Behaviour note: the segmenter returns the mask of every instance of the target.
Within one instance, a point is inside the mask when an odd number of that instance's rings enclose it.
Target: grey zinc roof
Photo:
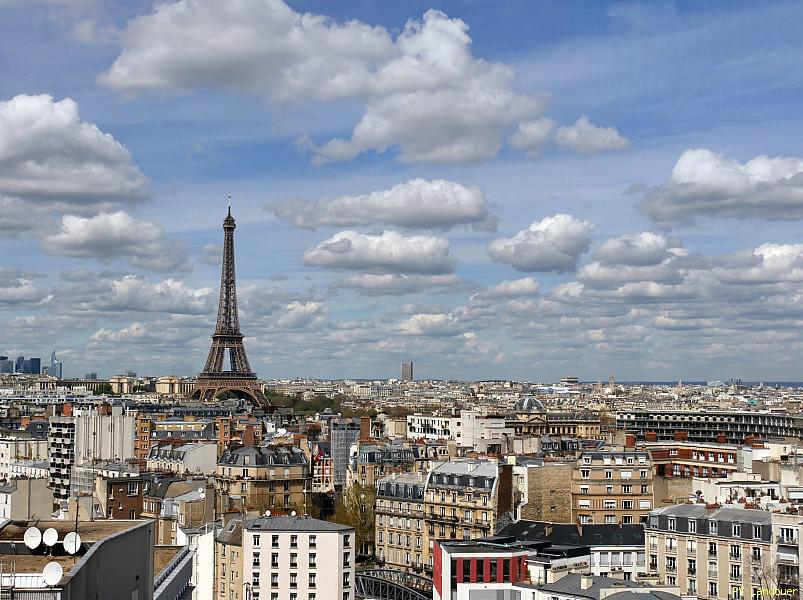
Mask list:
[[[638,590],[638,592],[646,592],[648,596],[650,595],[649,588],[630,580],[621,580],[598,576],[592,576],[592,585],[586,589],[581,589],[581,583],[582,575],[577,573],[570,573],[553,583],[540,586],[540,590],[557,594],[571,595],[599,600],[601,590],[608,590],[612,588],[621,588],[624,593],[627,590]]]
[[[229,544],[242,545],[242,521],[239,519],[235,519],[230,521],[217,536],[217,540],[223,543]]]
[[[726,506],[718,508],[708,508],[703,504],[679,504],[656,509],[650,514],[660,514],[675,517],[685,517],[744,523],[765,524],[770,524],[772,520],[771,513],[762,510],[741,508]]]
[[[245,520],[244,526],[246,530],[275,531],[293,531],[316,532],[347,532],[354,531],[353,527],[321,520],[305,516],[272,516]]]
[[[497,533],[500,535],[515,536],[517,540],[546,540],[553,544],[599,546],[644,546],[644,527],[640,524],[627,524],[623,525],[603,524],[582,525],[554,523],[539,521],[520,520],[508,524]]]

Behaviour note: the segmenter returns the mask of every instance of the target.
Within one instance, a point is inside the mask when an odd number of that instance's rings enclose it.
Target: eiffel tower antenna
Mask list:
[[[219,302],[217,320],[208,357],[202,372],[199,374],[196,386],[190,397],[208,402],[225,392],[234,392],[245,396],[255,405],[261,408],[270,409],[270,404],[262,392],[255,373],[251,369],[243,342],[244,337],[240,329],[237,303],[235,265],[234,234],[236,223],[231,214],[231,205],[223,222],[224,241]],[[224,371],[224,360],[227,352],[229,357],[230,369]]]

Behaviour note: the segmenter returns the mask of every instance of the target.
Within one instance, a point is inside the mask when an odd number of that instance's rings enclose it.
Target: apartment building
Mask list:
[[[572,503],[572,521],[581,524],[630,524],[645,522],[650,511],[654,506],[653,473],[651,462],[646,452],[629,450],[619,451],[584,451],[578,458],[572,473],[571,487]]]
[[[231,600],[354,600],[355,558],[354,544],[355,530],[351,527],[307,517],[289,516],[274,516],[232,521],[223,529],[216,542],[216,559],[217,567],[215,597]]]
[[[739,445],[724,443],[725,438],[724,434],[720,434],[721,443],[688,441],[686,432],[676,432],[675,439],[667,441],[658,441],[656,432],[646,433],[647,441],[642,448],[650,453],[655,475],[676,478],[705,477],[721,477],[744,468],[744,459]]]
[[[146,464],[149,471],[158,471],[175,473],[180,475],[187,474],[212,474],[216,471],[217,445],[212,443],[204,443],[202,444],[186,444],[178,446],[153,446],[150,450]]]
[[[260,511],[280,509],[288,510],[292,508],[303,509],[309,501],[308,495],[311,491],[311,478],[309,461],[302,450],[293,446],[245,446],[227,450],[218,461],[215,479],[217,490],[225,495],[242,497],[246,508]]]
[[[803,521],[800,516],[731,506],[709,507],[703,504],[685,504],[666,507],[651,512],[646,527],[645,551],[647,555],[649,572],[657,577],[659,583],[679,586],[681,594],[720,600],[757,600],[769,594],[766,590],[782,590],[785,597],[799,597],[799,570]]]
[[[378,445],[358,443],[355,447],[357,452],[352,457],[347,474],[347,487],[354,483],[358,483],[362,487],[375,487],[377,481],[389,474],[411,471],[414,466],[414,453],[412,448],[393,444]]]
[[[375,557],[388,568],[406,570],[423,570],[428,563],[429,555],[429,541],[424,515],[425,476],[420,473],[401,473],[393,474],[378,481],[376,486],[375,521]]]
[[[215,540],[214,558],[215,562],[213,590],[213,598],[223,600],[252,600],[246,598],[243,582],[243,566],[242,531],[243,523],[242,519],[238,518],[230,521],[225,525]]]
[[[623,525],[583,525],[540,521],[519,520],[508,524],[496,533],[498,537],[513,537],[519,542],[548,542],[554,547],[567,547],[574,546],[585,547],[589,549],[588,563],[584,570],[595,576],[611,576],[620,577],[626,580],[635,580],[646,572],[645,559],[645,541],[643,524]]]
[[[501,465],[494,460],[459,459],[434,465],[427,478],[425,493],[425,519],[429,540],[446,538],[468,540],[484,537],[492,534],[500,516],[512,510],[512,465]]]
[[[458,445],[462,445],[462,441],[461,418],[452,416],[427,415],[419,413],[407,416],[406,430],[408,438],[412,439],[437,440],[456,440]]]

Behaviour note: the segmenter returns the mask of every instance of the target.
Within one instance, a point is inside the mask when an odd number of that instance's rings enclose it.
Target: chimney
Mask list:
[[[66,417],[74,416],[73,415],[73,407],[71,403],[67,402],[63,404],[62,405],[62,415]]]
[[[588,590],[593,584],[593,576],[589,573],[582,573],[580,577],[580,590]]]
[[[20,418],[20,426],[21,428],[25,428],[30,424],[31,418],[29,415],[22,415]]]
[[[645,440],[649,442],[654,442],[658,441],[658,436],[657,432],[651,431],[645,433]]]
[[[674,441],[684,441],[688,440],[688,432],[686,431],[675,431],[673,437]]]
[[[361,416],[360,419],[360,440],[367,440],[371,438],[371,417],[367,416]]]
[[[243,446],[255,446],[255,433],[253,425],[246,425],[242,434],[242,440]]]
[[[636,436],[633,434],[626,434],[625,439],[625,447],[632,448],[636,447]]]
[[[744,439],[744,444],[749,447],[753,447],[752,446],[754,439],[755,438],[751,435],[746,435]]]
[[[720,444],[722,444],[726,443],[726,437],[725,433],[718,433],[716,436],[716,442]]]

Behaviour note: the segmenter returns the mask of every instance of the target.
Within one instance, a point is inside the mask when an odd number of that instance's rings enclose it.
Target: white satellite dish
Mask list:
[[[297,513],[294,509],[292,512],[291,510],[290,516],[294,517],[297,516]]]
[[[46,584],[51,587],[57,585],[63,577],[63,569],[60,563],[54,562],[50,562],[44,567],[42,575]]]
[[[29,527],[26,531],[24,535],[24,542],[27,547],[32,550],[37,548],[41,544],[42,540],[42,533],[38,528],[34,527]]]
[[[200,486],[197,490],[197,491],[199,494],[203,494],[205,492],[205,488],[201,487]]]
[[[52,547],[57,543],[58,539],[58,533],[56,529],[52,528],[47,528],[49,529],[45,530],[42,536],[42,540],[45,545]]]
[[[77,553],[80,548],[81,544],[81,539],[79,534],[75,532],[70,532],[65,535],[63,542],[63,546],[66,552],[71,555]]]
[[[264,514],[265,517],[269,517],[271,516],[271,512],[270,510],[266,510]]]

